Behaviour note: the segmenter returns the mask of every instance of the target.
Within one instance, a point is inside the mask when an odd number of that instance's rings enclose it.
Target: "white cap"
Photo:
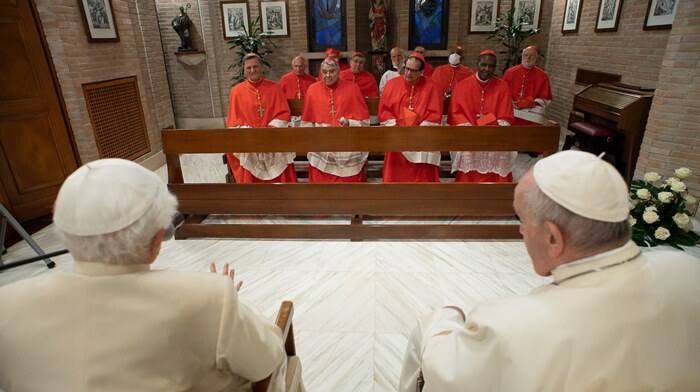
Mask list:
[[[541,160],[534,165],[533,172],[534,180],[543,193],[561,206],[578,215],[594,220],[608,222],[620,222],[626,220],[629,212],[628,201],[628,188],[622,177],[614,167],[602,159],[590,153],[580,151],[566,150],[552,155]]]
[[[456,53],[453,53],[449,55],[448,60],[449,64],[455,66],[461,63],[461,57],[460,55]]]
[[[159,197],[160,192],[167,192],[167,187],[155,173],[131,161],[119,159],[102,159],[85,164],[69,176],[62,185],[55,202],[53,219],[56,226],[60,231],[79,236],[88,236],[105,234],[115,232],[125,228],[143,216]]]

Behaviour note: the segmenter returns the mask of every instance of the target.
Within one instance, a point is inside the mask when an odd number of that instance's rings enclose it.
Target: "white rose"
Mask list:
[[[687,224],[682,227],[683,230],[688,231],[692,230],[694,226],[693,225],[692,221],[689,220]]]
[[[682,167],[675,170],[675,175],[680,179],[684,179],[692,175],[692,170],[689,170],[691,169],[684,167]]]
[[[658,173],[654,172],[649,172],[644,174],[644,180],[647,182],[655,182],[660,180],[662,178],[661,177]]]
[[[672,218],[677,225],[682,228],[683,227],[687,225],[690,221],[690,219],[688,215],[684,213],[677,213]]]
[[[655,230],[654,236],[658,239],[661,240],[665,240],[670,237],[671,234],[669,230],[663,227],[660,227]]]
[[[686,190],[686,186],[683,182],[679,181],[678,181],[671,184],[671,189],[676,192],[682,192]]]
[[[628,222],[630,226],[634,226],[635,225],[637,221],[634,217],[630,216],[628,219]]]
[[[646,223],[651,224],[659,220],[659,216],[658,215],[655,211],[647,210],[642,214],[643,219]]]
[[[651,194],[647,189],[641,188],[643,189],[638,189],[636,192],[637,197],[640,199],[644,200],[648,200],[651,198]]]
[[[658,199],[663,203],[669,203],[672,201],[674,194],[671,192],[660,192],[658,195]]]
[[[691,205],[695,205],[693,204],[697,203],[697,199],[691,195],[689,194],[688,194],[684,197],[686,204]]]
[[[656,212],[657,210],[658,209],[654,206],[649,206],[645,208],[645,212],[648,211],[652,211]]]
[[[670,185],[676,182],[677,182],[681,181],[677,178],[675,177],[669,177],[669,178],[665,180],[666,184]]]

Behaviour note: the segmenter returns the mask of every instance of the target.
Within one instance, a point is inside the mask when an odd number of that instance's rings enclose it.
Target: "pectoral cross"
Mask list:
[[[331,119],[335,118],[336,112],[334,104],[334,97],[333,90],[329,88],[328,87],[329,97],[329,112]]]
[[[263,118],[265,110],[262,106],[261,98],[259,90],[255,89],[256,99],[256,100],[258,107],[257,111],[260,118]]]
[[[263,117],[265,110],[262,106],[259,106],[257,110],[258,113],[261,118]]]

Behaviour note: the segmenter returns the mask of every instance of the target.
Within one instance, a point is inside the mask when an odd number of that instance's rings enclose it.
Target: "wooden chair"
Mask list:
[[[285,392],[297,392],[304,391],[301,375],[301,364],[299,359],[296,354],[292,321],[293,311],[293,303],[290,301],[283,301],[279,309],[275,324],[282,330],[287,358],[287,365],[285,377]],[[271,376],[260,381],[253,383],[252,388],[253,392],[267,392],[270,386]]]

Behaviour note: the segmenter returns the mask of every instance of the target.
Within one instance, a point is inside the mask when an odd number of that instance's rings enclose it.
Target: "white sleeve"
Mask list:
[[[388,80],[388,71],[386,71],[382,76],[380,80],[379,86],[379,90],[380,94],[380,96]]]
[[[303,121],[301,121],[300,126],[301,127],[313,127],[315,126],[313,122]]]
[[[438,126],[441,124],[432,122],[425,120],[418,125],[420,126]]]
[[[349,125],[350,127],[354,127],[369,126],[369,119],[362,120],[346,119],[349,121]]]
[[[474,125],[468,122],[464,122],[466,123],[457,124],[457,126],[472,126]]]
[[[533,101],[536,103],[544,108],[545,108],[550,104],[551,100],[546,100],[541,98],[537,98]]]
[[[397,124],[397,123],[396,119],[392,118],[381,123],[382,126],[396,126]]]
[[[508,121],[500,119],[497,119],[497,122],[499,126],[509,126],[511,125]]]
[[[285,128],[289,126],[289,122],[283,120],[277,119],[272,119],[269,123],[268,125],[272,127],[281,128]]]

